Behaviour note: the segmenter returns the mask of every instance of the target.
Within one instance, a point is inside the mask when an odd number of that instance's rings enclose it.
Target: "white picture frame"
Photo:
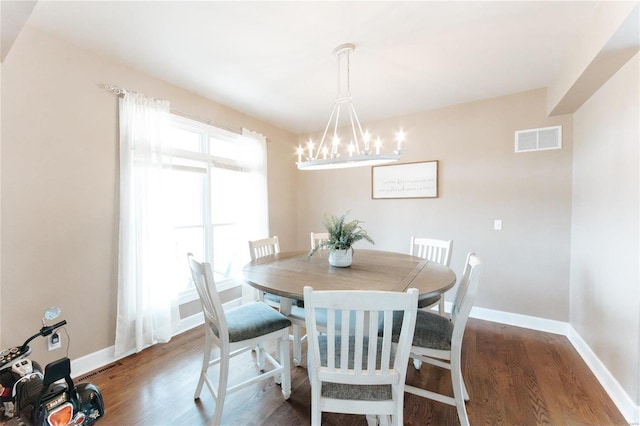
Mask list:
[[[430,161],[374,166],[372,168],[372,199],[392,199],[415,198],[438,198],[438,160]]]

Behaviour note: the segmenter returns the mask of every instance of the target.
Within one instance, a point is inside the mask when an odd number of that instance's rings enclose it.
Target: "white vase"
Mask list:
[[[345,250],[339,249],[329,250],[328,260],[330,265],[336,267],[349,267],[352,263],[353,250],[350,246],[350,248]]]

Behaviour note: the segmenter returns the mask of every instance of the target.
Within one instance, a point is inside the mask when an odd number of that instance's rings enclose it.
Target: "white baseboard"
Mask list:
[[[567,337],[582,358],[591,370],[623,415],[628,423],[636,425],[640,423],[640,406],[635,404],[631,398],[588,345],[573,327],[571,327]]]
[[[135,353],[134,349],[118,357],[114,356],[115,350],[115,346],[111,346],[71,361],[72,378],[78,378],[90,372],[101,368],[118,360],[126,357]],[[173,336],[181,334],[204,323],[204,319],[202,313],[200,313],[183,319],[181,319]],[[228,304],[236,305],[235,300]],[[227,307],[227,303],[223,306]]]
[[[71,361],[71,366],[72,378],[76,379],[90,372],[101,368],[118,360],[134,353],[134,350],[119,357],[114,357],[115,346],[111,346],[100,350],[82,357],[73,359]]]
[[[114,356],[115,347],[111,346],[71,361],[72,377],[75,378],[80,377],[90,372],[98,369],[125,357],[133,354],[136,350],[132,350],[118,357]],[[178,324],[173,336],[181,334],[204,323],[204,318],[202,312],[194,315],[181,319]],[[229,309],[240,305],[243,301],[239,298],[230,301],[223,304],[223,309]]]
[[[524,315],[475,307],[471,311],[470,317],[474,318],[566,336],[621,412],[629,424],[640,424],[640,406],[635,403],[588,345],[569,323]],[[114,357],[114,345],[72,361],[73,378],[78,377],[107,365],[134,353],[134,350],[118,358]],[[175,335],[188,331],[204,322],[202,314],[197,314],[181,320]],[[237,299],[224,304],[225,309],[241,304],[241,299]],[[450,312],[451,302],[445,302],[445,309]]]
[[[506,312],[474,307],[469,315],[474,318],[520,327],[566,336],[570,342],[595,376],[609,396],[625,418],[628,423],[634,425],[640,424],[640,405],[635,404],[632,399],[593,351],[577,332],[569,323],[541,318]],[[451,302],[445,302],[445,309],[450,312]]]
[[[473,307],[471,312],[470,317],[489,321],[499,323],[541,331],[556,334],[567,335],[571,327],[568,323],[560,321],[553,320],[519,314],[476,307]]]

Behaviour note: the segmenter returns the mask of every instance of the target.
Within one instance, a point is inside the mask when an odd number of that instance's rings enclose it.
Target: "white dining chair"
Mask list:
[[[281,390],[285,400],[290,398],[291,390],[291,374],[289,360],[289,327],[292,323],[286,317],[260,301],[243,305],[225,312],[216,289],[210,264],[196,261],[189,252],[188,261],[194,283],[197,290],[204,314],[206,328],[203,363],[193,399],[199,399],[204,383],[208,387],[215,401],[215,409],[212,424],[220,424],[226,395],[262,380],[273,378],[281,384]],[[263,373],[228,387],[230,359],[256,347],[260,347],[258,358],[258,366]],[[263,344],[269,341],[276,341],[279,351],[280,362],[266,351]],[[209,368],[220,365],[217,387],[209,376]],[[265,372],[265,357],[274,368]],[[218,348],[219,355],[212,359],[212,351],[214,346]]]
[[[279,239],[276,235],[271,237],[249,241],[249,244],[251,260],[255,260],[266,255],[277,254],[280,252],[280,248]]]
[[[439,263],[445,266],[449,267],[452,253],[453,240],[442,240],[429,238],[417,237],[412,236],[410,246],[410,255],[417,256],[435,262]],[[444,315],[444,303],[445,301],[444,294],[437,296],[421,300],[417,303],[420,309],[428,309],[437,303],[440,315]]]
[[[299,366],[301,362],[301,346],[305,336],[302,335],[301,328],[304,328],[304,319],[303,302],[298,300],[292,300],[292,310],[291,315],[286,315],[292,323],[293,333],[289,336],[293,343],[293,361],[295,366]],[[249,245],[251,260],[255,260],[268,255],[280,253],[280,248],[278,236],[271,237],[257,240],[249,241]],[[280,296],[258,290],[258,300],[263,302],[281,311],[281,300]],[[258,347],[255,352],[260,352]]]
[[[293,342],[293,362],[295,366],[299,366],[301,364],[302,354],[302,345],[308,335],[302,335],[302,329],[305,328],[305,320],[304,303],[297,303],[292,305],[291,312],[288,317],[294,325],[293,330],[293,335],[290,336]],[[310,249],[314,250],[318,244],[329,239],[330,236],[328,232],[320,233],[310,232]]]
[[[450,370],[454,397],[437,393],[409,385],[404,388],[406,392],[451,405],[456,407],[459,420],[461,425],[465,426],[469,425],[465,404],[469,396],[462,374],[461,365],[461,351],[466,324],[476,297],[483,269],[483,261],[473,253],[468,253],[462,276],[460,280],[449,318],[428,311],[418,310],[410,356],[423,362]],[[399,335],[398,320],[394,325],[395,335]]]
[[[251,260],[255,260],[265,256],[280,253],[279,237],[275,236],[271,237],[248,241]],[[260,291],[258,291],[258,300],[278,309],[280,308],[280,297],[276,295],[271,294]]]
[[[374,416],[378,416],[381,422],[386,424],[403,425],[403,409],[405,378],[417,310],[418,291],[410,288],[406,293],[370,291],[315,291],[307,285],[304,289],[305,308],[308,338],[308,370],[311,386],[311,426],[320,426],[322,412],[348,413],[366,415],[369,424],[375,424]],[[402,316],[403,321],[398,334],[397,344],[392,343],[394,331],[394,311]],[[326,316],[326,327],[318,327],[318,315]]]
[[[319,233],[311,232],[310,235],[311,250],[315,249],[317,245],[325,241],[329,240],[330,236],[331,235],[327,232],[323,232]]]

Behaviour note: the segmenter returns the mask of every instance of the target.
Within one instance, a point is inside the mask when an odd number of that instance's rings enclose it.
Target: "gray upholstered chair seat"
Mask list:
[[[352,385],[348,384],[324,382],[321,391],[321,396],[334,399],[355,400],[380,401],[390,400],[392,397],[392,392],[391,385]]]
[[[281,300],[280,296],[273,294],[264,292],[264,298],[265,300],[273,302],[279,305],[281,301]],[[304,305],[303,301],[299,300],[293,300],[292,302],[292,306],[304,307]]]
[[[335,399],[358,400],[367,400],[371,401],[388,400],[392,398],[392,393],[391,385],[359,385],[324,382],[321,391],[321,396]],[[320,353],[321,365],[327,367],[327,336],[320,336],[318,340]],[[349,368],[353,369],[355,346],[355,337],[350,335],[349,342]],[[340,367],[340,360],[341,340],[338,336],[335,340],[335,363],[336,367]],[[380,369],[382,348],[382,338],[377,338],[377,347],[376,368]],[[366,364],[368,353],[368,338],[364,337],[363,344],[363,369],[366,369]],[[395,358],[395,347],[391,348],[390,365],[393,365]]]
[[[434,296],[427,298],[423,299],[419,299],[418,304],[418,308],[420,309],[428,307],[434,305],[439,302],[442,296],[440,295],[436,295],[438,296]]]
[[[291,321],[281,314],[263,303],[257,302],[237,307],[225,312],[229,334],[229,342],[237,342],[250,339],[264,335],[287,328],[291,325]],[[211,328],[215,335],[220,336],[212,323]]]
[[[451,350],[451,341],[454,325],[448,318],[426,311],[418,310],[416,319],[416,323],[412,346],[442,350]],[[402,312],[394,312],[393,334],[392,338],[394,342],[397,342],[401,328],[402,322]]]
[[[327,323],[327,309],[316,309],[316,320],[320,330],[325,330]],[[303,307],[295,306],[295,304],[292,308],[291,313],[289,317],[295,320],[305,321],[305,311]],[[335,317],[335,330],[340,332],[342,325],[342,317],[339,310],[336,312],[338,313]],[[350,311],[350,325],[349,329],[351,335],[355,333],[355,313]]]

